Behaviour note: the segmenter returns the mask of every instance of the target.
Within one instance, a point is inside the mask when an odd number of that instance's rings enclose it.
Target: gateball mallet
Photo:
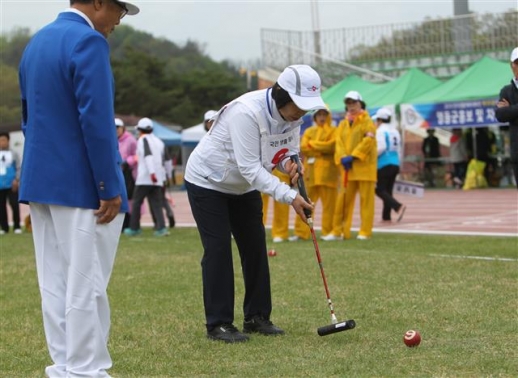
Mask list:
[[[354,320],[347,320],[342,322],[338,322],[331,299],[324,270],[321,256],[317,241],[317,240],[313,225],[313,220],[311,212],[309,209],[304,209],[304,213],[307,219],[307,222],[310,228],[312,238],[315,249],[317,259],[320,269],[321,274],[331,315],[331,320],[332,324],[317,328],[318,335],[323,336],[352,329],[355,328],[356,324]],[[301,172],[300,161],[298,155],[293,155],[290,157],[293,162],[297,164],[297,170],[299,175],[297,183],[299,192],[304,199],[309,202],[303,179]]]

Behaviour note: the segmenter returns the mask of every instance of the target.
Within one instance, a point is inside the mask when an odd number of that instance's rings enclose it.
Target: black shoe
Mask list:
[[[207,338],[214,340],[221,341],[228,343],[245,342],[249,340],[249,336],[246,335],[240,332],[234,325],[230,324],[222,324],[217,326],[210,331],[207,332]]]
[[[255,316],[250,319],[244,321],[243,326],[243,332],[248,333],[252,333],[256,332],[265,335],[280,335],[284,334],[284,331],[278,327],[274,325],[271,321],[266,319],[261,316]]]
[[[168,218],[169,222],[169,226],[170,228],[174,228],[175,226],[175,220],[174,216],[169,216]]]

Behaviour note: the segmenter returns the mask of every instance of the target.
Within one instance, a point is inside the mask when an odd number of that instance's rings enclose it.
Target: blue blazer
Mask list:
[[[109,46],[104,36],[90,27],[84,18],[73,12],[59,13],[56,20],[36,33],[25,49],[19,68],[19,79],[22,101],[22,127],[25,137],[24,151],[20,181],[20,201],[24,203],[32,202],[93,209],[98,209],[101,201],[121,195],[122,201],[121,212],[128,212],[128,206],[114,121],[114,81],[110,63]]]

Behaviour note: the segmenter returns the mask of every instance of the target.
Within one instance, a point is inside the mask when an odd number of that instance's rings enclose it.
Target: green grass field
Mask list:
[[[286,331],[286,336],[268,337],[253,335],[249,343],[231,345],[210,341],[205,336],[200,273],[201,244],[196,229],[174,229],[168,238],[154,238],[149,230],[137,238],[122,237],[109,290],[112,312],[110,348],[114,364],[110,372],[115,377],[229,377],[330,377],[515,377],[518,373],[518,261],[518,238],[505,238],[377,234],[370,241],[319,242],[336,314],[340,320],[354,319],[358,326],[353,330],[322,337],[317,336],[316,328],[330,323],[330,316],[312,242],[274,244],[279,256],[270,258],[274,310],[271,319]],[[1,311],[0,377],[43,377],[44,367],[50,363],[44,340],[31,234],[0,236]],[[234,251],[236,279],[236,326],[241,329],[243,288],[237,251]],[[423,339],[419,348],[407,348],[401,340],[407,329],[419,330]],[[508,258],[513,261],[461,259],[457,255]]]

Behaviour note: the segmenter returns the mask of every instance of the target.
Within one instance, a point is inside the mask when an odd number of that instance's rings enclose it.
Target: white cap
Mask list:
[[[314,69],[307,65],[291,65],[284,69],[277,81],[277,82],[290,96],[296,106],[302,110],[307,111],[321,109],[325,109],[326,107],[321,97],[321,80],[318,74]]]
[[[137,129],[148,131],[153,130],[153,121],[150,119],[146,117],[145,117],[141,119],[140,119],[137,125]]]
[[[510,61],[513,62],[517,60],[518,58],[518,47],[516,47],[512,52],[510,57]]]
[[[351,99],[357,101],[361,101],[362,99],[362,97],[359,92],[355,91],[348,91],[344,98],[344,102],[347,99]]]
[[[209,120],[214,117],[217,113],[217,111],[213,110],[208,110],[204,115],[204,122]]]
[[[390,110],[386,108],[379,108],[373,118],[374,119],[379,119],[384,121],[388,121],[391,118],[392,114]]]
[[[139,13],[140,11],[140,9],[135,5],[131,3],[124,1],[117,1],[117,2],[125,7],[127,11],[127,15],[135,15]]]
[[[119,118],[115,118],[115,123],[116,127],[122,127],[124,126],[124,122]]]

